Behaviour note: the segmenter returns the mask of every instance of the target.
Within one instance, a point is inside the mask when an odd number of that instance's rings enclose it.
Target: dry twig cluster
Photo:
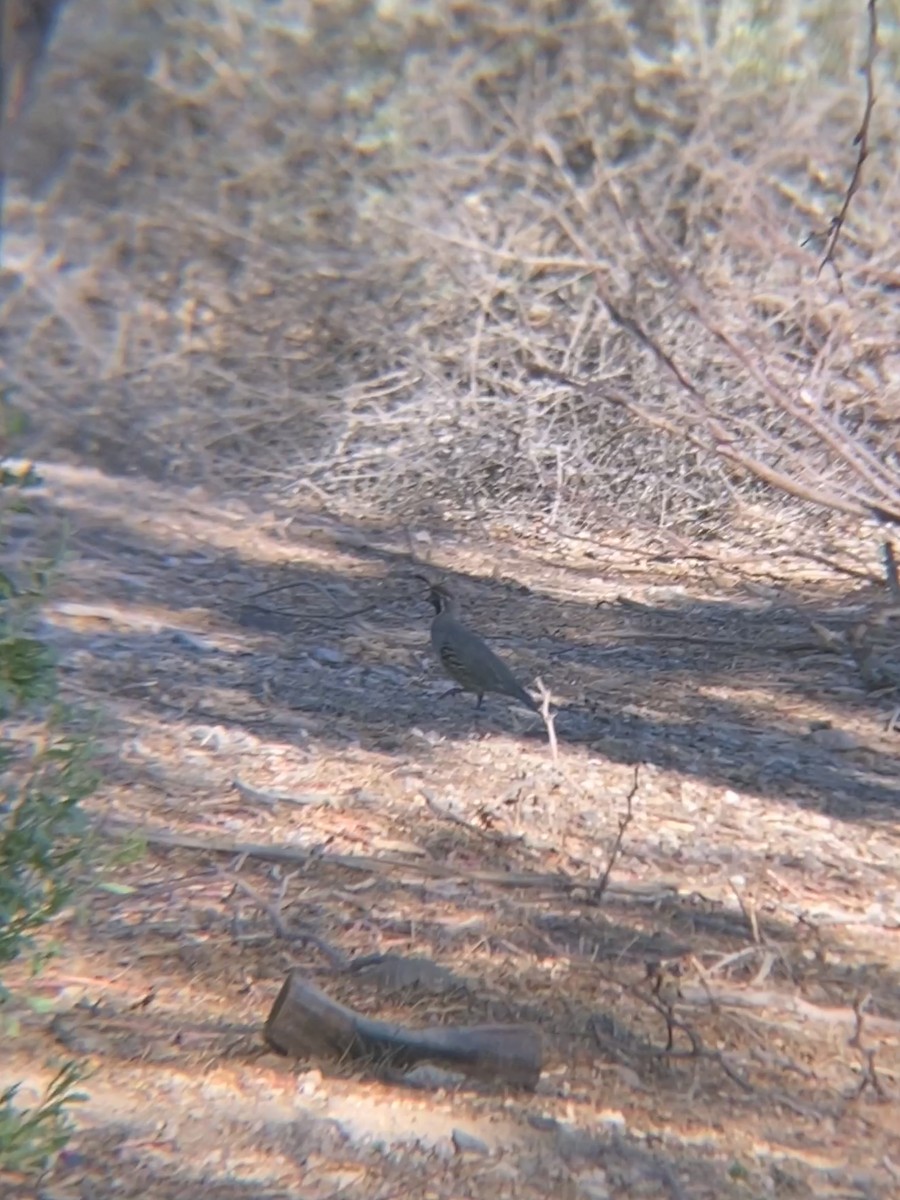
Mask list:
[[[628,519],[713,530],[763,483],[853,516],[898,517],[896,245],[900,239],[895,143],[889,126],[900,46],[886,22],[877,59],[873,32],[855,11],[800,4],[748,27],[730,11],[675,4],[633,17],[615,4],[520,5],[506,0],[448,11],[399,5],[379,16],[348,3],[311,6],[299,22],[290,3],[270,4],[260,20],[240,7],[118,4],[103,38],[78,46],[79,27],[65,20],[21,157],[26,175],[52,170],[37,151],[49,123],[63,121],[72,169],[38,212],[11,205],[14,240],[25,249],[24,287],[6,299],[2,314],[21,405],[37,413],[49,392],[70,404],[69,442],[116,462],[178,477],[221,476],[350,507],[376,503],[385,515],[540,514],[555,524],[597,526]],[[851,185],[846,150],[859,115],[858,63],[864,62],[867,98]],[[831,229],[821,255],[837,269],[817,275],[816,231]],[[65,56],[78,50],[85,76],[65,76]],[[85,395],[86,370],[98,383]]]

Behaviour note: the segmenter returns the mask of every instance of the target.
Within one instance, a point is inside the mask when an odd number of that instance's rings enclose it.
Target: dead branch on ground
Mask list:
[[[427,877],[464,880],[491,885],[507,890],[520,887],[566,893],[583,890],[586,886],[585,881],[564,873],[515,872],[498,870],[474,870],[434,860],[390,855],[376,856],[321,853],[288,846],[243,842],[233,838],[180,834],[161,829],[137,828],[126,823],[108,822],[103,825],[104,834],[111,837],[142,840],[151,845],[192,849],[205,854],[219,854],[307,866],[318,864],[369,874],[418,874]],[[607,893],[625,897],[632,903],[653,906],[677,896],[678,888],[663,882],[648,883],[609,883]]]
[[[288,926],[280,914],[290,876],[286,876],[282,881],[277,902],[270,903],[245,881],[235,876],[228,875],[223,872],[223,877],[233,884],[234,891],[240,891],[253,901],[271,920],[276,937],[289,942],[301,942],[314,946],[327,960],[334,969],[343,970],[347,969],[348,961],[345,955],[309,929]]]
[[[509,845],[520,843],[525,839],[520,835],[512,835],[476,825],[462,817],[440,804],[430,790],[424,788],[420,790],[430,811],[436,816],[461,828],[472,834],[485,839],[497,845]]]

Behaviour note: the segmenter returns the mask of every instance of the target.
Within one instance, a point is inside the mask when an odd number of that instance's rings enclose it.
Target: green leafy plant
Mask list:
[[[0,1168],[25,1173],[41,1172],[66,1144],[72,1131],[66,1107],[87,1098],[82,1094],[73,1090],[84,1075],[77,1063],[70,1062],[64,1065],[48,1086],[40,1102],[33,1108],[20,1109],[13,1104],[19,1088],[15,1085],[0,1093]]]
[[[35,938],[74,897],[82,876],[88,846],[87,825],[79,804],[97,786],[85,740],[72,734],[71,712],[56,702],[56,664],[50,648],[35,632],[35,613],[46,593],[49,566],[32,558],[0,572],[0,713],[4,731],[0,741],[0,968],[25,954],[36,967],[46,950]],[[0,1093],[0,1167],[21,1172],[42,1171],[67,1142],[70,1132],[66,1106],[82,1097],[72,1090],[82,1074],[74,1062],[61,1068],[38,1105],[27,1110],[16,1107],[17,1086]],[[0,542],[5,542],[11,515],[27,511],[28,491],[40,482],[31,466],[15,467],[0,459]],[[13,997],[0,972],[0,1005],[9,1005]],[[7,1040],[15,1036],[15,1018],[10,1014],[0,1035]]]
[[[46,584],[46,570],[31,563],[20,569],[24,583],[5,570],[0,576],[0,717],[9,722],[15,733],[0,739],[0,967],[33,946],[30,935],[42,927],[70,899],[72,883],[70,866],[79,854],[85,826],[77,804],[93,789],[94,781],[86,761],[86,746],[65,732],[65,712],[54,705],[48,713],[41,710],[56,694],[55,662],[49,647],[32,633],[31,625]],[[0,460],[0,535],[5,533],[9,514],[27,509],[27,491],[40,482],[31,465],[15,468]],[[0,978],[0,1001],[6,995]]]
[[[78,803],[93,791],[97,780],[90,768],[86,744],[53,728],[60,719],[56,714],[47,721],[43,742],[25,763],[8,742],[0,745],[0,770],[5,774],[0,789],[0,965],[33,948],[31,935],[38,931],[72,899],[75,881],[71,868],[83,855],[86,841],[85,819]],[[0,1001],[6,991],[0,979]]]

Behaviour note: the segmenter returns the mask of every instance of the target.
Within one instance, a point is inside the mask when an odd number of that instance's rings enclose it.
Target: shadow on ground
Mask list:
[[[267,728],[273,736],[295,737],[299,725],[323,747],[426,753],[421,730],[444,743],[511,730],[536,748],[544,735],[540,721],[511,710],[505,699],[492,697],[481,714],[468,696],[451,696],[426,647],[430,610],[413,575],[423,566],[411,556],[401,530],[332,522],[322,514],[273,538],[270,516],[225,511],[216,530],[216,505],[191,508],[190,495],[173,489],[165,509],[154,514],[137,483],[87,473],[72,494],[46,500],[46,517],[69,525],[67,591],[49,614],[52,638],[86,690],[107,698],[119,696],[157,722]],[[829,652],[810,630],[813,624],[842,633],[872,607],[865,599],[789,585],[774,602],[759,603],[737,582],[729,598],[692,597],[688,588],[655,604],[630,600],[636,580],[618,582],[612,568],[576,601],[550,594],[557,579],[499,580],[452,572],[470,621],[507,656],[525,681],[540,676],[562,702],[556,728],[565,747],[607,762],[652,765],[691,778],[813,808],[844,820],[895,820],[899,797],[897,737],[879,730],[892,704],[890,694],[868,695],[850,653]],[[651,566],[638,590],[654,578]]]
[[[35,1035],[35,1052],[84,1055],[98,1065],[98,1093],[126,1075],[149,1108],[178,1091],[172,1122],[187,1131],[196,1105],[198,1139],[146,1135],[137,1123],[122,1162],[163,1195],[178,1182],[234,1196],[243,1156],[287,1177],[296,1177],[298,1138],[326,1136],[322,1172],[332,1171],[332,1135],[343,1148],[344,1193],[372,1194],[365,1172],[400,1186],[435,1160],[461,1190],[483,1188],[490,1171],[513,1155],[520,1195],[546,1195],[555,1170],[676,1197],[694,1178],[721,1196],[741,1131],[765,1145],[763,1178],[786,1156],[801,1196],[810,1173],[841,1154],[825,1134],[837,1122],[847,1137],[886,1135],[881,1076],[891,1080],[899,1019],[897,966],[884,933],[896,926],[896,740],[878,732],[881,715],[847,662],[808,638],[809,620],[845,626],[860,599],[790,583],[766,610],[735,581],[713,596],[707,581],[659,592],[656,566],[578,582],[518,553],[512,574],[498,546],[432,540],[428,570],[452,568],[474,624],[492,637],[526,680],[539,673],[560,698],[560,758],[554,763],[537,719],[496,699],[478,716],[469,698],[447,697],[427,646],[428,613],[405,531],[339,522],[318,511],[289,520],[220,498],[48,463],[33,514],[15,518],[11,562],[67,531],[64,566],[44,613],[44,630],[60,654],[66,698],[76,701],[100,748],[103,783],[92,804],[100,829],[122,845],[148,840],[143,857],[109,870],[113,893],[97,896],[67,936],[56,988],[85,995]],[[340,1001],[400,1023],[530,1021],[544,1031],[548,1062],[539,1097],[505,1100],[454,1086],[445,1100],[326,1061],[310,1085],[323,1110],[296,1094],[296,1064],[258,1059],[258,1030],[287,971],[299,965]],[[340,954],[421,953],[452,970],[461,986],[453,995],[381,995],[328,965],[321,943]],[[475,1160],[454,1150],[453,1130],[487,1106],[504,1129],[486,1125]],[[249,1120],[246,1096],[283,1089],[281,1110]],[[209,1151],[210,1113],[220,1101],[231,1114],[226,1142]],[[645,1147],[630,1126],[667,1129],[667,1142]],[[597,1131],[597,1104],[611,1107],[610,1128]],[[379,1119],[351,1125],[367,1103]]]

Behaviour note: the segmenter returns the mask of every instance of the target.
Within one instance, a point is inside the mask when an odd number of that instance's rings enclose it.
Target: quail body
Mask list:
[[[430,584],[429,598],[436,612],[431,627],[432,645],[447,675],[463,689],[477,694],[477,707],[480,707],[485,693],[497,693],[509,696],[533,711],[539,711],[539,706],[518,681],[509,668],[478,635],[461,623],[456,598],[442,585]]]

